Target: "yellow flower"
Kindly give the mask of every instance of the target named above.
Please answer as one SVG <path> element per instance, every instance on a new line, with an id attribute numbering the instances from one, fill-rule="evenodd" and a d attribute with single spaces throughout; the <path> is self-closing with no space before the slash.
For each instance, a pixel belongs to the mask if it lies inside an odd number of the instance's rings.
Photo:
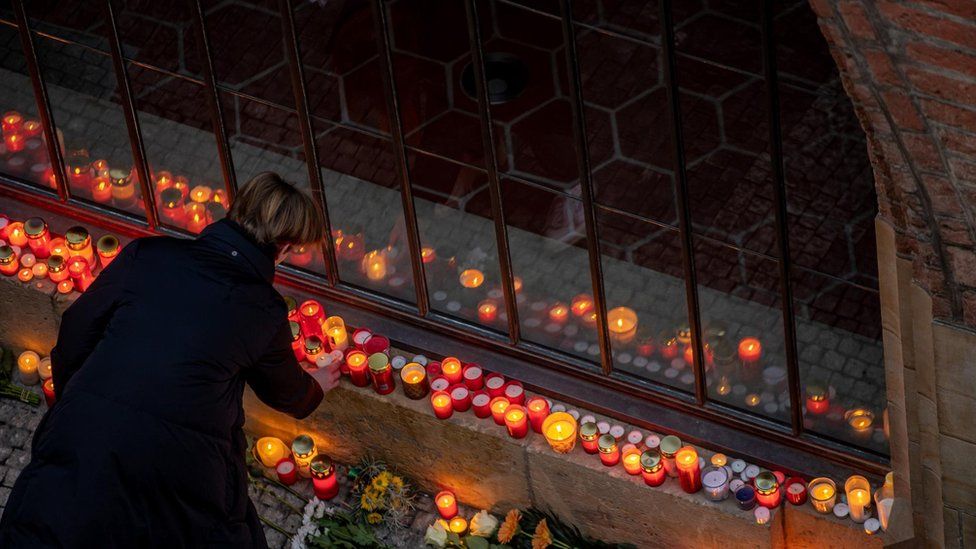
<path id="1" fill-rule="evenodd" d="M 377 524 L 382 521 L 382 516 L 378 513 L 373 512 L 368 514 L 366 518 L 369 524 Z"/>
<path id="2" fill-rule="evenodd" d="M 503 544 L 511 542 L 513 538 L 517 535 L 519 528 L 519 522 L 521 518 L 521 513 L 516 509 L 512 509 L 506 516 L 504 522 L 498 530 L 498 541 Z"/>
<path id="3" fill-rule="evenodd" d="M 369 511 L 373 511 L 373 502 L 372 498 L 368 497 L 368 495 L 364 493 L 361 498 L 361 506 L 363 510 Z"/>
<path id="4" fill-rule="evenodd" d="M 532 539 L 532 549 L 545 549 L 552 544 L 552 537 L 545 519 L 542 519 L 538 524 Z"/>
<path id="5" fill-rule="evenodd" d="M 398 476 L 394 476 L 391 481 L 392 486 L 398 491 L 402 491 L 404 487 L 404 482 L 402 478 Z"/>
<path id="6" fill-rule="evenodd" d="M 389 484 L 389 474 L 384 472 L 373 479 L 373 484 L 377 489 L 381 491 L 386 489 Z"/>

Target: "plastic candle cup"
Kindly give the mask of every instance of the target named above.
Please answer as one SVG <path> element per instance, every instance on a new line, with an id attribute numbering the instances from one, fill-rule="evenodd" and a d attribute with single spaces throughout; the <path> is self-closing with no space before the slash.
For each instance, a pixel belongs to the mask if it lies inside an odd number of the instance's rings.
<path id="1" fill-rule="evenodd" d="M 387 272 L 387 264 L 385 255 L 378 250 L 374 250 L 364 255 L 362 262 L 362 268 L 368 280 L 373 281 L 381 281 L 386 278 Z"/>
<path id="2" fill-rule="evenodd" d="M 586 294 L 579 294 L 573 298 L 570 308 L 573 315 L 578 318 L 582 318 L 589 313 L 593 311 L 594 305 L 592 297 Z"/>
<path id="3" fill-rule="evenodd" d="M 46 379 L 42 385 L 42 389 L 45 399 L 46 405 L 50 408 L 55 404 L 56 400 L 56 396 L 55 392 L 53 379 L 48 378 L 50 379 Z"/>
<path id="4" fill-rule="evenodd" d="M 807 486 L 803 479 L 798 477 L 789 477 L 784 484 L 784 489 L 787 501 L 791 504 L 796 506 L 803 505 L 808 500 L 807 490 Z"/>
<path id="5" fill-rule="evenodd" d="M 275 465 L 278 481 L 287 486 L 293 485 L 297 480 L 298 477 L 297 468 L 294 462 L 290 458 L 284 457 Z"/>
<path id="6" fill-rule="evenodd" d="M 721 501 L 726 499 L 729 495 L 730 483 L 730 478 L 729 470 L 723 466 L 710 465 L 701 471 L 701 483 L 708 499 L 712 501 Z"/>
<path id="7" fill-rule="evenodd" d="M 509 435 L 513 438 L 520 439 L 525 437 L 528 433 L 528 420 L 526 410 L 522 406 L 516 405 L 511 405 L 505 410 L 504 417 L 505 425 Z"/>
<path id="8" fill-rule="evenodd" d="M 69 274 L 74 284 L 75 288 L 82 292 L 86 291 L 94 280 L 88 260 L 81 256 L 76 256 L 69 259 L 68 270 Z"/>
<path id="9" fill-rule="evenodd" d="M 882 487 L 875 491 L 874 498 L 875 504 L 877 511 L 877 519 L 879 522 L 879 526 L 882 530 L 887 531 L 889 523 L 890 516 L 894 502 L 894 484 L 893 473 L 889 472 L 886 476 L 885 481 Z"/>
<path id="10" fill-rule="evenodd" d="M 129 173 L 123 170 L 113 169 L 109 173 L 109 177 L 111 184 L 111 191 L 113 202 L 118 206 L 124 208 L 135 206 L 135 186 Z"/>
<path id="11" fill-rule="evenodd" d="M 432 263 L 436 258 L 436 250 L 431 247 L 422 247 L 421 252 L 421 258 L 423 263 L 426 264 Z"/>
<path id="12" fill-rule="evenodd" d="M 661 439 L 659 448 L 667 475 L 673 477 L 678 477 L 678 470 L 675 461 L 675 456 L 682 446 L 681 439 L 673 435 L 668 435 Z"/>
<path id="13" fill-rule="evenodd" d="M 121 244 L 117 237 L 110 235 L 104 235 L 96 241 L 96 248 L 101 268 L 105 270 L 121 250 Z"/>
<path id="14" fill-rule="evenodd" d="M 758 362 L 761 357 L 762 351 L 762 347 L 760 341 L 757 339 L 752 337 L 742 338 L 738 346 L 738 355 L 743 364 L 754 364 Z"/>
<path id="15" fill-rule="evenodd" d="M 482 391 L 479 391 L 472 396 L 472 406 L 475 416 L 483 419 L 491 416 L 490 403 L 491 399 L 488 394 Z"/>
<path id="16" fill-rule="evenodd" d="M 189 190 L 189 197 L 193 202 L 200 203 L 205 203 L 209 201 L 213 193 L 212 189 L 210 187 L 203 185 L 198 185 Z"/>
<path id="17" fill-rule="evenodd" d="M 65 233 L 64 241 L 68 251 L 66 258 L 70 261 L 71 257 L 82 256 L 90 265 L 94 265 L 94 251 L 91 242 L 91 238 L 90 234 L 86 228 L 79 226 L 75 226 L 68 229 Z M 56 252 L 52 248 L 52 254 Z"/>
<path id="18" fill-rule="evenodd" d="M 598 425 L 594 422 L 585 422 L 580 425 L 580 437 L 582 446 L 585 452 L 589 454 L 596 454 L 599 450 L 598 444 L 599 432 Z"/>
<path id="19" fill-rule="evenodd" d="M 601 461 L 604 466 L 610 467 L 616 465 L 620 460 L 620 452 L 617 445 L 616 440 L 612 435 L 604 434 L 599 437 L 598 442 L 598 447 Z"/>
<path id="20" fill-rule="evenodd" d="M 367 340 L 363 346 L 363 350 L 368 355 L 376 353 L 388 353 L 390 348 L 390 342 L 387 337 L 380 335 L 374 334 Z"/>
<path id="21" fill-rule="evenodd" d="M 289 321 L 289 326 L 291 330 L 292 340 L 292 349 L 297 362 L 303 362 L 306 358 L 305 345 L 300 326 L 297 322 Z"/>
<path id="22" fill-rule="evenodd" d="M 629 444 L 624 447 L 622 454 L 622 460 L 625 471 L 631 475 L 637 475 L 641 474 L 641 452 L 637 447 L 632 444 Z"/>
<path id="23" fill-rule="evenodd" d="M 4 113 L 2 120 L 2 134 L 7 135 L 10 133 L 22 131 L 24 120 L 23 115 L 16 111 L 8 111 Z"/>
<path id="24" fill-rule="evenodd" d="M 810 384 L 806 388 L 806 409 L 809 414 L 819 415 L 826 413 L 829 408 L 828 391 L 819 385 Z"/>
<path id="25" fill-rule="evenodd" d="M 107 177 L 95 177 L 91 183 L 91 189 L 92 199 L 96 202 L 102 204 L 107 204 L 111 201 L 112 195 L 112 187 L 111 180 Z"/>
<path id="26" fill-rule="evenodd" d="M 633 309 L 626 307 L 617 307 L 607 311 L 607 323 L 610 334 L 614 339 L 623 342 L 627 342 L 635 336 L 638 323 L 638 318 L 636 313 Z"/>
<path id="27" fill-rule="evenodd" d="M 257 457 L 265 467 L 275 467 L 282 459 L 287 457 L 289 452 L 284 443 L 278 437 L 262 437 L 255 442 L 253 449 L 255 457 Z"/>
<path id="28" fill-rule="evenodd" d="M 38 367 L 40 362 L 40 357 L 35 351 L 24 351 L 18 357 L 17 361 L 18 371 L 22 383 L 29 386 L 38 383 L 39 379 Z"/>
<path id="29" fill-rule="evenodd" d="M 370 381 L 367 363 L 367 355 L 358 349 L 346 354 L 346 361 L 349 371 L 350 379 L 355 386 L 362 387 L 369 385 Z"/>
<path id="30" fill-rule="evenodd" d="M 845 412 L 845 421 L 856 436 L 863 437 L 870 436 L 874 420 L 874 413 L 866 408 L 855 408 Z"/>
<path id="31" fill-rule="evenodd" d="M 756 493 L 756 500 L 759 505 L 770 509 L 778 507 L 781 503 L 783 498 L 779 483 L 774 474 L 768 471 L 763 471 L 756 476 L 753 482 Z"/>
<path id="32" fill-rule="evenodd" d="M 491 410 L 492 416 L 496 424 L 501 425 L 505 424 L 504 416 L 505 412 L 510 405 L 510 402 L 504 397 L 496 397 L 491 400 L 489 405 Z"/>
<path id="33" fill-rule="evenodd" d="M 727 456 L 722 453 L 715 453 L 710 459 L 710 465 L 717 467 L 722 467 L 726 465 L 728 460 Z"/>
<path id="34" fill-rule="evenodd" d="M 45 357 L 40 359 L 38 363 L 37 369 L 40 380 L 46 380 L 52 378 L 52 365 L 50 357 Z"/>
<path id="35" fill-rule="evenodd" d="M 301 434 L 294 439 L 291 445 L 292 454 L 300 475 L 308 479 L 311 475 L 309 467 L 313 457 L 316 455 L 316 447 L 314 441 L 309 435 Z"/>
<path id="36" fill-rule="evenodd" d="M 836 485 L 834 481 L 828 478 L 820 477 L 810 481 L 808 485 L 808 494 L 812 505 L 816 511 L 822 514 L 826 514 L 831 513 L 836 502 Z"/>
<path id="37" fill-rule="evenodd" d="M 321 339 L 318 336 L 310 335 L 304 338 L 304 352 L 306 361 L 314 364 L 317 358 L 322 355 L 324 351 Z"/>
<path id="38" fill-rule="evenodd" d="M 312 479 L 314 492 L 316 497 L 321 500 L 329 500 L 335 497 L 339 491 L 339 486 L 337 477 L 335 473 L 335 467 L 331 459 L 327 456 L 323 454 L 319 454 L 311 459 L 309 468 Z"/>
<path id="39" fill-rule="evenodd" d="M 74 285 L 73 281 L 69 279 L 66 279 L 59 282 L 57 286 L 57 291 L 62 294 L 67 294 L 74 290 Z"/>
<path id="40" fill-rule="evenodd" d="M 467 532 L 468 528 L 468 521 L 464 518 L 460 516 L 456 516 L 450 520 L 448 527 L 449 531 L 459 536 L 463 536 Z"/>
<path id="41" fill-rule="evenodd" d="M 464 383 L 470 390 L 474 391 L 481 390 L 484 385 L 484 378 L 482 369 L 478 366 L 473 364 L 470 364 L 463 369 L 463 376 Z"/>
<path id="42" fill-rule="evenodd" d="M 740 509 L 746 511 L 751 510 L 755 507 L 756 499 L 755 491 L 752 486 L 745 485 L 738 489 L 735 493 L 736 502 Z"/>
<path id="43" fill-rule="evenodd" d="M 441 363 L 442 374 L 446 377 L 451 385 L 457 384 L 462 382 L 463 376 L 462 366 L 460 360 L 455 357 L 446 357 Z"/>
<path id="44" fill-rule="evenodd" d="M 537 396 L 528 400 L 526 407 L 528 413 L 530 425 L 533 431 L 539 433 L 543 433 L 543 423 L 550 412 L 548 401 L 544 398 Z"/>
<path id="45" fill-rule="evenodd" d="M 459 276 L 459 282 L 462 287 L 467 288 L 476 288 L 481 286 L 485 282 L 485 277 L 482 271 L 475 269 L 466 269 L 461 272 Z"/>
<path id="46" fill-rule="evenodd" d="M 457 516 L 458 512 L 457 500 L 454 494 L 450 491 L 445 490 L 438 493 L 435 497 L 435 504 L 440 515 L 444 520 L 449 520 Z"/>
<path id="47" fill-rule="evenodd" d="M 699 460 L 697 452 L 693 446 L 683 446 L 675 455 L 675 462 L 678 473 L 678 478 L 682 489 L 687 493 L 695 493 L 701 490 L 701 484 Z"/>
<path id="48" fill-rule="evenodd" d="M 464 385 L 459 385 L 453 387 L 450 391 L 452 406 L 453 409 L 458 412 L 465 412 L 471 408 L 472 399 L 470 391 Z"/>
<path id="49" fill-rule="evenodd" d="M 569 307 L 563 303 L 557 303 L 548 311 L 548 317 L 550 321 L 556 324 L 564 324 L 569 316 Z"/>
<path id="50" fill-rule="evenodd" d="M 18 279 L 22 282 L 28 282 L 33 279 L 34 276 L 31 268 L 25 268 L 20 269 L 17 275 Z"/>
<path id="51" fill-rule="evenodd" d="M 371 331 L 367 329 L 363 328 L 357 328 L 353 333 L 352 337 L 353 343 L 356 348 L 360 350 L 364 350 L 365 344 L 373 335 Z"/>
<path id="52" fill-rule="evenodd" d="M 494 323 L 498 316 L 498 304 L 493 300 L 488 299 L 480 302 L 477 308 L 479 321 L 486 324 Z"/>
<path id="53" fill-rule="evenodd" d="M 437 391 L 448 391 L 451 386 L 447 379 L 441 375 L 438 374 L 437 376 L 432 378 L 430 382 L 430 386 L 432 390 Z M 429 367 L 427 371 L 429 377 L 431 375 Z"/>
<path id="54" fill-rule="evenodd" d="M 330 316 L 325 321 L 325 334 L 328 340 L 330 349 L 343 351 L 349 347 L 348 334 L 343 319 L 338 316 Z"/>
<path id="55" fill-rule="evenodd" d="M 417 363 L 409 363 L 401 370 L 400 374 L 405 395 L 410 399 L 417 400 L 424 398 L 427 394 L 429 389 L 429 385 L 425 368 Z"/>
<path id="56" fill-rule="evenodd" d="M 450 418 L 453 412 L 451 397 L 446 391 L 436 391 L 431 394 L 430 402 L 436 418 L 443 420 Z"/>
<path id="57" fill-rule="evenodd" d="M 48 264 L 41 262 L 35 264 L 31 269 L 34 277 L 37 278 L 43 278 L 47 276 L 48 272 Z"/>
<path id="58" fill-rule="evenodd" d="M 847 503 L 851 520 L 857 523 L 862 523 L 871 516 L 870 504 L 871 502 L 871 493 L 869 481 L 865 477 L 858 475 L 853 475 L 846 480 L 845 485 L 845 491 L 847 498 Z"/>
<path id="59" fill-rule="evenodd" d="M 39 259 L 46 259 L 50 254 L 50 233 L 47 225 L 44 220 L 39 217 L 31 217 L 24 224 L 24 231 L 28 239 L 28 244 L 33 254 Z"/>
<path id="60" fill-rule="evenodd" d="M 505 385 L 505 381 L 504 377 L 496 373 L 491 373 L 485 379 L 485 387 L 489 395 L 493 398 L 504 396 Z"/>
<path id="61" fill-rule="evenodd" d="M 20 267 L 18 256 L 14 249 L 11 246 L 5 245 L 0 247 L 0 273 L 1 273 L 7 276 L 12 276 L 16 274 Z"/>
<path id="62" fill-rule="evenodd" d="M 299 309 L 299 322 L 302 328 L 303 335 L 307 337 L 312 335 L 319 336 L 323 335 L 321 322 L 325 319 L 325 312 L 323 307 L 317 301 L 309 300 L 302 303 Z"/>
<path id="63" fill-rule="evenodd" d="M 7 227 L 7 235 L 6 239 L 9 245 L 22 248 L 26 246 L 28 241 L 23 222 L 12 222 Z"/>
<path id="64" fill-rule="evenodd" d="M 395 389 L 395 384 L 392 367 L 390 363 L 389 358 L 385 353 L 374 353 L 369 356 L 367 361 L 372 382 L 375 392 L 381 395 L 391 394 Z"/>
<path id="65" fill-rule="evenodd" d="M 576 421 L 570 414 L 563 412 L 556 412 L 548 415 L 544 421 L 542 427 L 542 432 L 547 442 L 554 451 L 562 454 L 566 454 L 572 451 L 576 443 L 576 437 L 577 425 Z"/>
<path id="66" fill-rule="evenodd" d="M 504 396 L 508 399 L 511 404 L 524 405 L 525 397 L 524 389 L 521 383 L 517 381 L 511 381 L 504 386 Z"/>
<path id="67" fill-rule="evenodd" d="M 660 453 L 656 450 L 646 450 L 641 455 L 640 460 L 641 474 L 646 485 L 654 487 L 660 486 L 666 478 L 666 473 Z"/>

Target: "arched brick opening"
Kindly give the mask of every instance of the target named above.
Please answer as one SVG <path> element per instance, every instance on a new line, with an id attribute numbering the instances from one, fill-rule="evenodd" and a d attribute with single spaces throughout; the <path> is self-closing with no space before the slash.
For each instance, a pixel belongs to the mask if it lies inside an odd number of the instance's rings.
<path id="1" fill-rule="evenodd" d="M 867 137 L 879 201 L 878 238 L 892 458 L 898 488 L 914 514 L 914 537 L 926 545 L 955 547 L 976 544 L 976 406 L 972 389 L 976 376 L 970 355 L 976 341 L 976 252 L 976 32 L 976 3 L 962 0 L 877 1 L 811 1 Z"/>

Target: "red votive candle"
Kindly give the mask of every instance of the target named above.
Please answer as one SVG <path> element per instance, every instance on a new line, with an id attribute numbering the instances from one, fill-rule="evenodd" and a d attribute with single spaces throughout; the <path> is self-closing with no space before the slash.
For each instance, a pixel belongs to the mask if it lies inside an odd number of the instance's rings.
<path id="1" fill-rule="evenodd" d="M 481 322 L 487 324 L 493 323 L 497 319 L 498 313 L 498 306 L 494 300 L 489 299 L 480 302 L 478 305 L 478 317 Z"/>
<path id="2" fill-rule="evenodd" d="M 384 336 L 375 334 L 367 340 L 363 347 L 364 352 L 368 354 L 383 353 L 388 353 L 390 346 L 390 340 Z"/>
<path id="3" fill-rule="evenodd" d="M 616 440 L 612 435 L 604 434 L 599 437 L 598 442 L 598 449 L 601 461 L 604 466 L 611 467 L 617 465 L 620 460 L 620 452 L 617 445 Z"/>
<path id="4" fill-rule="evenodd" d="M 358 350 L 354 350 L 346 354 L 346 361 L 349 371 L 350 379 L 355 386 L 364 387 L 370 384 L 370 380 L 367 362 L 367 355 L 362 351 Z"/>
<path id="5" fill-rule="evenodd" d="M 316 360 L 323 354 L 324 350 L 323 342 L 319 336 L 311 335 L 307 335 L 304 339 L 304 352 L 306 361 L 312 364 L 315 364 Z"/>
<path id="6" fill-rule="evenodd" d="M 680 345 L 674 336 L 667 337 L 667 336 L 662 339 L 659 351 L 663 359 L 668 360 L 672 360 L 678 356 L 680 349 Z"/>
<path id="7" fill-rule="evenodd" d="M 787 501 L 793 505 L 799 506 L 805 504 L 807 500 L 807 487 L 806 483 L 802 478 L 796 477 L 789 477 L 784 484 Z"/>
<path id="8" fill-rule="evenodd" d="M 25 234 L 27 235 L 29 247 L 37 259 L 47 259 L 50 255 L 50 233 L 47 225 L 44 220 L 39 217 L 32 217 L 25 222 L 24 227 Z"/>
<path id="9" fill-rule="evenodd" d="M 452 406 L 453 409 L 458 412 L 464 412 L 471 408 L 472 398 L 469 390 L 464 386 L 456 386 L 450 391 Z"/>
<path id="10" fill-rule="evenodd" d="M 46 404 L 49 408 L 53 406 L 56 401 L 56 396 L 54 386 L 53 378 L 49 378 L 42 383 L 42 388 L 45 399 Z"/>
<path id="11" fill-rule="evenodd" d="M 429 361 L 425 367 L 429 378 L 433 379 L 438 377 L 442 377 L 441 363 L 438 361 Z"/>
<path id="12" fill-rule="evenodd" d="M 276 471 L 278 479 L 282 484 L 290 486 L 296 482 L 298 478 L 297 468 L 295 464 L 291 459 L 286 457 L 281 459 L 276 465 Z"/>
<path id="13" fill-rule="evenodd" d="M 828 397 L 828 392 L 824 387 L 817 385 L 808 385 L 806 388 L 806 409 L 809 414 L 818 415 L 826 413 L 829 409 L 830 404 Z"/>
<path id="14" fill-rule="evenodd" d="M 493 419 L 497 425 L 505 425 L 505 420 L 504 416 L 505 412 L 510 405 L 510 402 L 504 397 L 493 397 L 490 402 L 490 407 Z"/>
<path id="15" fill-rule="evenodd" d="M 297 361 L 300 362 L 304 361 L 306 357 L 304 341 L 299 323 L 293 321 L 289 321 L 292 337 L 292 347 L 294 355 Z"/>
<path id="16" fill-rule="evenodd" d="M 365 344 L 373 335 L 371 331 L 365 328 L 360 328 L 353 331 L 352 339 L 354 346 L 360 350 L 364 350 Z"/>
<path id="17" fill-rule="evenodd" d="M 532 430 L 538 433 L 542 433 L 542 424 L 548 416 L 550 412 L 550 407 L 546 399 L 536 395 L 527 401 L 526 408 L 528 412 L 529 420 Z"/>
<path id="18" fill-rule="evenodd" d="M 438 493 L 435 497 L 435 504 L 440 515 L 444 520 L 449 520 L 458 515 L 458 508 L 456 498 L 452 492 L 446 490 Z"/>
<path id="19" fill-rule="evenodd" d="M 647 450 L 641 454 L 640 462 L 641 472 L 644 482 L 649 486 L 655 487 L 661 485 L 667 477 L 663 462 L 659 453 L 655 450 Z"/>
<path id="20" fill-rule="evenodd" d="M 11 276 L 16 275 L 20 267 L 18 255 L 12 246 L 5 245 L 0 247 L 0 274 Z"/>
<path id="21" fill-rule="evenodd" d="M 74 283 L 75 288 L 82 292 L 86 290 L 95 279 L 91 272 L 88 260 L 81 256 L 73 256 L 69 262 L 68 269 L 70 275 Z"/>
<path id="22" fill-rule="evenodd" d="M 524 438 L 528 433 L 528 417 L 525 408 L 519 405 L 509 405 L 504 412 L 504 421 L 508 432 L 511 437 L 519 439 Z"/>
<path id="23" fill-rule="evenodd" d="M 759 339 L 748 337 L 741 340 L 738 346 L 738 354 L 741 361 L 745 364 L 753 364 L 759 361 L 762 353 L 762 347 Z"/>
<path id="24" fill-rule="evenodd" d="M 472 408 L 476 417 L 481 418 L 486 418 L 492 415 L 490 406 L 491 398 L 486 392 L 478 391 L 472 397 Z"/>
<path id="25" fill-rule="evenodd" d="M 453 412 L 451 396 L 445 391 L 434 391 L 431 395 L 430 402 L 436 418 L 443 420 L 450 418 Z"/>
<path id="26" fill-rule="evenodd" d="M 521 383 L 517 381 L 512 381 L 505 385 L 504 396 L 508 399 L 511 404 L 523 405 L 525 401 L 525 395 L 523 387 Z"/>
<path id="27" fill-rule="evenodd" d="M 377 352 L 370 355 L 367 361 L 374 390 L 381 395 L 391 394 L 395 389 L 395 383 L 392 366 L 387 355 L 381 352 Z"/>
<path id="28" fill-rule="evenodd" d="M 312 460 L 310 464 L 310 468 L 315 496 L 321 500 L 329 500 L 333 498 L 338 494 L 339 488 L 338 480 L 335 473 L 335 467 L 331 459 L 327 456 L 323 454 L 318 454 Z"/>
<path id="29" fill-rule="evenodd" d="M 701 490 L 701 485 L 699 461 L 698 454 L 694 447 L 690 446 L 683 446 L 675 455 L 675 462 L 677 469 L 679 482 L 683 490 L 687 493 L 695 493 Z"/>
<path id="30" fill-rule="evenodd" d="M 453 385 L 462 382 L 463 376 L 463 370 L 460 360 L 455 357 L 446 357 L 441 363 L 441 367 L 442 375 L 447 378 L 450 384 Z"/>
<path id="31" fill-rule="evenodd" d="M 303 334 L 306 338 L 313 335 L 320 337 L 323 335 L 322 326 L 322 322 L 325 318 L 325 310 L 316 300 L 307 300 L 300 305 L 299 310 L 299 320 Z"/>
<path id="32" fill-rule="evenodd" d="M 768 471 L 763 471 L 756 476 L 753 482 L 756 492 L 756 499 L 758 505 L 772 509 L 778 507 L 782 501 L 782 490 L 780 490 L 780 485 L 773 473 Z"/>
<path id="33" fill-rule="evenodd" d="M 581 424 L 579 429 L 581 444 L 585 452 L 589 454 L 596 454 L 599 450 L 598 440 L 600 435 L 598 425 L 594 422 L 586 422 Z"/>
<path id="34" fill-rule="evenodd" d="M 449 391 L 451 386 L 447 379 L 443 376 L 439 375 L 431 380 L 430 384 L 432 390 L 439 391 Z"/>
<path id="35" fill-rule="evenodd" d="M 641 464 L 641 452 L 634 444 L 626 444 L 622 451 L 622 460 L 625 471 L 631 475 L 638 475 L 642 473 Z"/>
<path id="36" fill-rule="evenodd" d="M 504 395 L 505 387 L 505 380 L 502 375 L 495 373 L 491 373 L 486 376 L 484 381 L 485 387 L 488 393 L 492 398 L 501 397 Z"/>
<path id="37" fill-rule="evenodd" d="M 96 241 L 96 249 L 100 264 L 102 269 L 107 268 L 121 250 L 121 244 L 117 237 L 110 235 L 104 235 Z"/>
<path id="38" fill-rule="evenodd" d="M 463 377 L 465 385 L 471 390 L 474 391 L 480 390 L 484 385 L 484 378 L 482 368 L 475 364 L 468 364 L 463 371 Z"/>

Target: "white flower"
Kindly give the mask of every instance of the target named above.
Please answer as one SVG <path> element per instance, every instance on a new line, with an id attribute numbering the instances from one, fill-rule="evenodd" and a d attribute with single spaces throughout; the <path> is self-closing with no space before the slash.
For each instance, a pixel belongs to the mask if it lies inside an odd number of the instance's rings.
<path id="1" fill-rule="evenodd" d="M 439 548 L 445 547 L 447 540 L 447 531 L 442 523 L 436 522 L 429 526 L 426 531 L 424 540 L 426 544 Z"/>
<path id="2" fill-rule="evenodd" d="M 470 534 L 481 537 L 489 537 L 495 532 L 498 527 L 498 519 L 491 515 L 486 510 L 482 510 L 471 518 L 470 523 Z"/>

